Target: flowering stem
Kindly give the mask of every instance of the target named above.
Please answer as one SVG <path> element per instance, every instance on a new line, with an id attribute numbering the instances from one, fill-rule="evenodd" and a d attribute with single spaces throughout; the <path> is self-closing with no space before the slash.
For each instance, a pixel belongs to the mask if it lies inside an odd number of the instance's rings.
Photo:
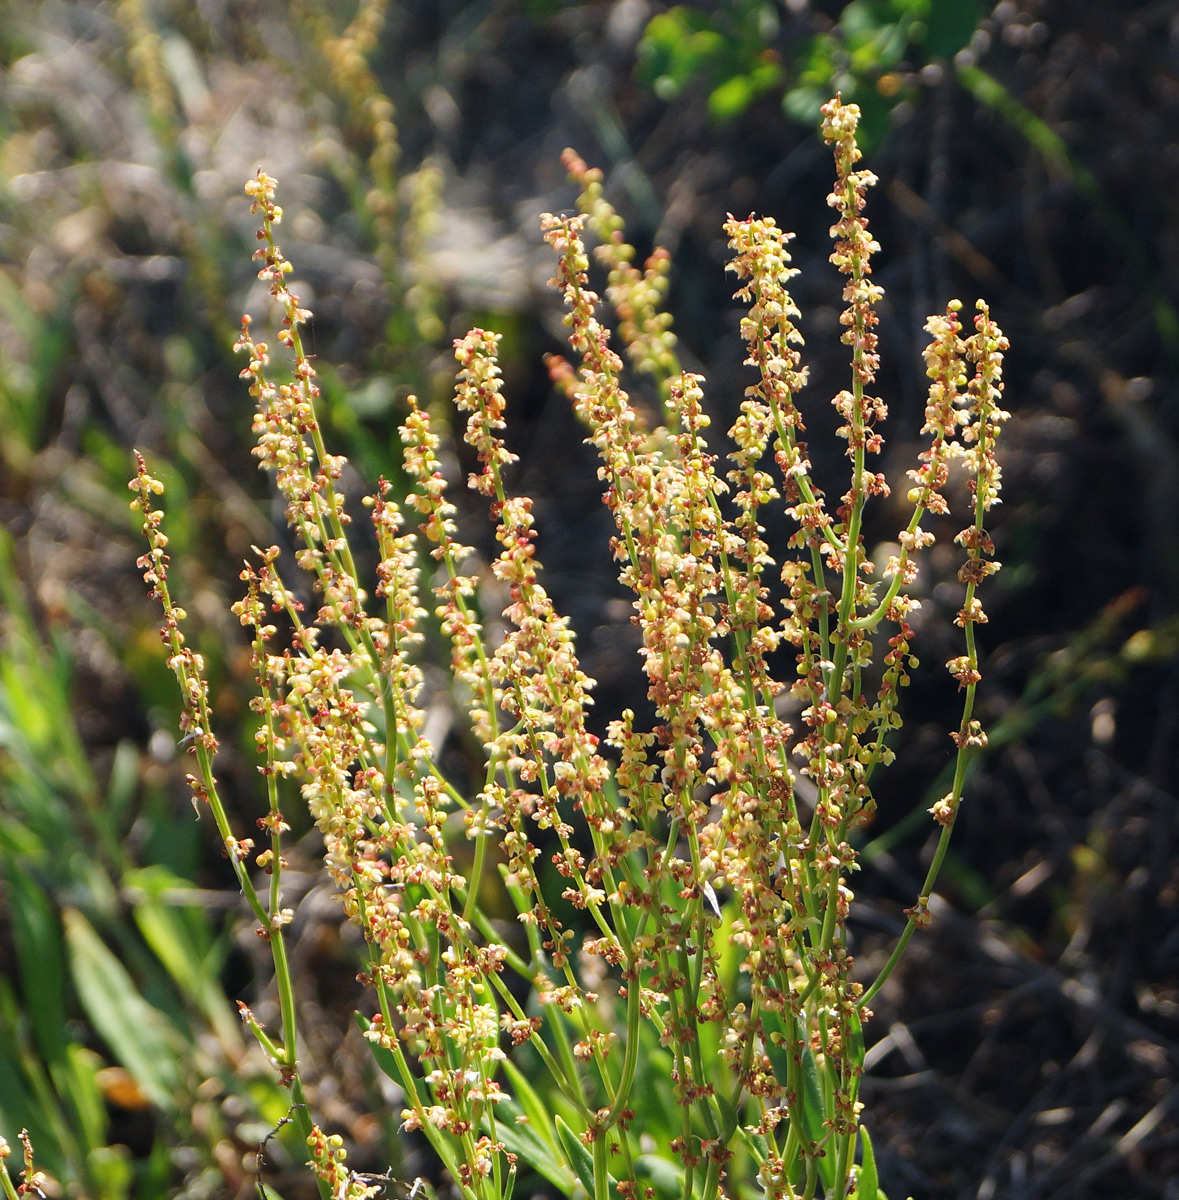
<path id="1" fill-rule="evenodd" d="M 186 615 L 172 600 L 167 580 L 167 538 L 162 529 L 163 513 L 153 507 L 152 497 L 164 493 L 163 484 L 148 475 L 143 457 L 137 452 L 138 473 L 128 486 L 138 495 L 131 505 L 144 515 L 144 533 L 151 549 L 139 561 L 154 596 L 160 601 L 164 616 L 162 634 L 170 653 L 169 663 L 176 675 L 185 705 L 182 724 L 191 740 L 189 751 L 197 760 L 199 776 L 187 775 L 195 803 L 207 803 L 245 899 L 271 949 L 280 1004 L 281 1045 L 266 1036 L 243 1005 L 243 1015 L 290 1090 L 293 1121 L 303 1137 L 309 1136 L 312 1127 L 298 1071 L 298 1041 L 296 1008 L 285 943 L 282 932 L 283 914 L 278 907 L 277 874 L 281 861 L 280 820 L 269 822 L 272 840 L 270 855 L 276 877 L 272 879 L 270 911 L 259 896 L 245 864 L 254 842 L 234 838 L 212 767 L 218 741 L 212 731 L 202 659 L 188 646 L 179 626 Z M 320 1190 L 324 1197 L 328 1194 L 321 1179 Z"/>

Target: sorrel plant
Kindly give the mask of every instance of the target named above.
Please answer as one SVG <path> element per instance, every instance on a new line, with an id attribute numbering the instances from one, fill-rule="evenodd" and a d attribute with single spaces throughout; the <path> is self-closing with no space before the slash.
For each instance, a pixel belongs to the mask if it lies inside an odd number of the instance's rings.
<path id="1" fill-rule="evenodd" d="M 580 216 L 543 218 L 575 358 L 549 364 L 597 447 L 620 579 L 632 593 L 654 726 L 641 729 L 632 710 L 609 722 L 605 748 L 587 726 L 593 684 L 578 664 L 572 631 L 541 584 L 531 500 L 511 493 L 496 335 L 476 328 L 456 343 L 456 402 L 480 465 L 468 483 L 488 501 L 500 552 L 486 573 L 460 537 L 440 455 L 442 434 L 412 398 L 403 428 L 405 496 L 384 479 L 366 500 L 381 554 L 373 587 L 362 583 L 350 545 L 340 457 L 328 452 L 316 416 L 317 376 L 300 331 L 310 316 L 285 283 L 292 268 L 275 241 L 275 181 L 261 172 L 245 188 L 261 218 L 260 272 L 282 316 L 278 342 L 294 369 L 278 380 L 269 346 L 241 324 L 260 465 L 273 473 L 319 606 L 308 614 L 269 547 L 241 573 L 248 593 L 233 609 L 252 635 L 267 812 L 258 822 L 266 848 L 231 828 L 213 771 L 217 745 L 200 656 L 187 644 L 172 594 L 159 492 L 142 459 L 132 485 L 150 546 L 140 565 L 165 614 L 163 633 L 182 693 L 194 799 L 211 812 L 247 902 L 273 952 L 282 1028 L 266 1031 L 243 1005 L 243 1016 L 281 1074 L 323 1195 L 344 1200 L 376 1194 L 383 1181 L 350 1171 L 340 1142 L 313 1123 L 300 1072 L 295 995 L 284 942 L 283 859 L 291 778 L 316 822 L 345 913 L 363 932 L 375 1010 L 363 1023 L 377 1063 L 404 1091 L 403 1123 L 426 1137 L 457 1191 L 470 1200 L 508 1197 L 520 1170 L 535 1172 L 568 1197 L 874 1197 L 882 1195 L 859 1096 L 867 1007 L 922 924 L 962 797 L 968 757 L 987 740 L 976 718 L 978 587 L 996 569 L 986 513 L 998 501 L 1003 337 L 982 302 L 969 333 L 954 302 L 928 322 L 926 448 L 909 474 L 912 515 L 887 563 L 872 564 L 864 547 L 864 509 L 890 489 L 873 466 L 887 406 L 872 393 L 878 364 L 872 239 L 862 212 L 872 173 L 855 169 L 857 108 L 832 100 L 822 111 L 836 166 L 833 262 L 845 278 L 842 342 L 851 349 L 851 385 L 835 397 L 851 478 L 833 512 L 811 472 L 797 397 L 805 382 L 785 234 L 769 217 L 726 222 L 752 380 L 731 431 L 727 469 L 707 447 L 701 376 L 679 371 L 663 300 L 668 259 L 659 251 L 639 271 L 595 171 L 567 156 L 583 188 Z M 847 941 L 856 830 L 873 812 L 873 774 L 893 760 L 887 735 L 902 723 L 897 698 L 913 667 L 910 587 L 956 464 L 967 474 L 972 502 L 960 543 L 964 650 L 947 665 L 964 696 L 952 789 L 930 811 L 941 829 L 927 877 L 893 953 L 874 980 L 857 979 Z M 458 778 L 424 731 L 422 651 L 427 631 L 448 641 L 453 697 L 482 761 Z M 587 222 L 599 237 L 623 350 L 658 382 L 665 424 L 653 429 L 622 387 L 624 364 L 600 315 L 582 235 Z M 796 526 L 780 565 L 763 535 L 763 511 L 781 503 Z M 790 680 L 775 679 L 770 663 L 794 662 Z M 485 614 L 507 601 L 498 636 Z M 783 717 L 791 697 L 800 715 L 797 733 Z M 518 929 L 498 918 L 510 904 Z"/>

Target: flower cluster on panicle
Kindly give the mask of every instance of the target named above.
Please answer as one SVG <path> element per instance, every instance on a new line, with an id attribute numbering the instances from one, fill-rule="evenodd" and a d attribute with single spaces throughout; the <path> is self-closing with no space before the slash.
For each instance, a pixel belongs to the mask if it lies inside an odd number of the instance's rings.
<path id="1" fill-rule="evenodd" d="M 918 455 L 922 465 L 908 473 L 915 486 L 907 495 L 910 502 L 938 516 L 950 511 L 942 492 L 948 480 L 950 460 L 962 452 L 962 444 L 954 440 L 956 427 L 969 421 L 968 415 L 957 410 L 966 376 L 961 337 L 960 302 L 952 300 L 943 315 L 930 316 L 925 328 L 931 339 L 924 353 L 927 377 L 930 381 L 923 433 L 931 435 L 930 447 Z"/>
<path id="2" fill-rule="evenodd" d="M 323 839 L 326 869 L 366 944 L 363 976 L 377 1000 L 365 1034 L 405 1092 L 404 1124 L 428 1138 L 465 1200 L 502 1200 L 511 1193 L 518 1155 L 549 1177 L 638 1200 L 647 1186 L 639 1157 L 655 1151 L 675 1166 L 677 1193 L 713 1200 L 759 1187 L 774 1198 L 849 1197 L 870 1173 L 871 1142 L 861 1132 L 862 1019 L 915 929 L 929 922 L 928 901 L 964 789 L 968 756 L 986 743 L 974 706 L 980 674 L 975 628 L 986 619 L 976 590 L 998 567 L 985 515 L 999 499 L 1003 336 L 981 302 L 972 335 L 964 334 L 956 300 L 928 323 L 926 445 L 910 475 L 912 513 L 892 560 L 878 572 L 863 548 L 863 511 L 889 484 L 865 464 L 881 447 L 885 404 L 867 394 L 878 368 L 872 241 L 862 212 L 871 173 L 855 169 L 857 108 L 834 100 L 822 110 L 836 165 L 834 261 L 845 277 L 842 341 L 850 348 L 851 386 L 834 397 L 851 461 L 850 486 L 830 513 L 808 457 L 799 395 L 806 384 L 786 233 L 765 216 L 726 221 L 748 365 L 755 372 L 730 431 L 726 461 L 710 450 L 703 377 L 680 369 L 665 313 L 667 257 L 657 250 L 641 272 L 596 173 L 570 152 L 565 165 L 581 186 L 580 215 L 542 217 L 566 311 L 571 358 L 549 361 L 596 450 L 620 583 L 630 591 L 652 721 L 646 728 L 631 709 L 607 723 L 604 749 L 588 722 L 594 684 L 581 668 L 572 628 L 543 585 L 532 500 L 512 492 L 498 335 L 476 328 L 455 342 L 455 405 L 478 463 L 467 484 L 487 502 L 498 550 L 484 570 L 459 536 L 439 430 L 413 396 L 401 428 L 405 491 L 383 479 L 365 500 L 380 553 L 370 593 L 351 554 L 340 458 L 327 453 L 315 413 L 319 386 L 300 331 L 310 317 L 286 283 L 292 269 L 275 241 L 275 181 L 261 172 L 245 188 L 262 220 L 256 257 L 280 317 L 278 340 L 290 379 L 274 378 L 269 347 L 241 324 L 260 465 L 272 473 L 318 602 L 309 613 L 282 575 L 278 548 L 257 549 L 235 611 L 252 636 L 267 850 L 229 830 L 212 775 L 213 737 L 201 661 L 186 645 L 167 585 L 167 541 L 143 459 L 132 485 L 150 549 L 139 562 L 164 611 L 164 638 L 186 702 L 183 723 L 202 768 L 193 793 L 209 802 L 241 885 L 274 951 L 285 1033 L 280 1043 L 246 1017 L 304 1112 L 281 893 L 284 781 L 294 779 Z M 953 458 L 969 473 L 974 512 L 961 533 L 964 653 L 948 664 L 965 693 L 953 787 L 931 810 L 941 828 L 932 866 L 893 955 L 870 985 L 858 980 L 847 936 L 856 828 L 873 812 L 873 773 L 892 760 L 887 737 L 901 722 L 897 698 L 916 665 L 908 588 L 933 537 L 920 523 L 946 514 Z M 591 284 L 585 230 L 596 234 L 623 351 L 659 384 L 664 423 L 654 428 L 623 385 L 624 363 Z M 435 630 L 449 647 L 455 741 L 442 744 L 425 712 L 423 661 Z M 340 1143 L 304 1119 L 312 1169 L 333 1198 L 370 1196 L 372 1179 L 348 1170 Z M 669 1063 L 662 1089 L 676 1131 L 656 1147 L 650 1131 L 668 1126 L 632 1102 L 646 1062 Z M 513 1058 L 523 1046 L 562 1098 L 551 1114 Z M 766 506 L 781 504 L 796 526 L 780 561 L 765 532 Z M 507 934 L 498 916 L 510 905 L 520 930 Z M 265 901 L 254 888 L 251 865 L 269 882 Z M 791 677 L 778 677 L 783 651 L 793 656 Z M 503 623 L 486 616 L 498 596 Z"/>
<path id="3" fill-rule="evenodd" d="M 204 660 L 187 642 L 180 626 L 188 614 L 172 600 L 168 584 L 168 536 L 163 530 L 164 511 L 155 507 L 157 498 L 164 494 L 164 483 L 148 474 L 143 455 L 136 451 L 137 473 L 127 487 L 137 494 L 131 503 L 131 509 L 143 515 L 142 531 L 150 549 L 136 561 L 149 588 L 149 595 L 161 604 L 164 616 L 161 634 L 169 653 L 168 666 L 177 675 L 182 697 L 181 730 L 186 743 L 211 761 L 218 748 L 217 738 L 212 730 L 207 684 L 204 678 Z M 196 800 L 208 800 L 203 780 L 191 775 L 187 777 Z"/>
<path id="4" fill-rule="evenodd" d="M 440 438 L 433 430 L 427 413 L 419 408 L 416 397 L 409 397 L 410 411 L 400 430 L 406 472 L 416 486 L 409 499 L 421 517 L 423 535 L 432 545 L 431 554 L 445 567 L 432 591 L 439 602 L 434 611 L 451 646 L 451 675 L 457 686 L 467 688 L 465 701 L 474 736 L 484 746 L 494 737 L 494 716 L 501 699 L 490 678 L 483 629 L 473 605 L 479 582 L 476 575 L 460 573 L 460 568 L 473 558 L 474 550 L 456 541 L 455 507 L 446 496 L 446 483 L 438 456 Z M 416 570 L 412 557 L 406 561 L 407 570 Z"/>
<path id="5" fill-rule="evenodd" d="M 855 139 L 860 113 L 857 105 L 843 105 L 837 97 L 823 106 L 822 136 L 835 149 L 836 187 L 828 197 L 828 205 L 839 212 L 839 221 L 830 229 L 836 245 L 830 259 L 848 279 L 843 293 L 847 307 L 840 320 L 845 329 L 841 340 L 852 349 L 853 382 L 858 385 L 853 406 L 845 399 L 837 400 L 837 407 L 854 427 L 839 433 L 850 439 L 849 452 L 865 434 L 866 403 L 872 415 L 882 420 L 888 414 L 879 400 L 867 401 L 860 391 L 873 382 L 879 362 L 877 335 L 873 332 L 877 322 L 874 307 L 883 296 L 883 289 L 871 283 L 871 256 L 879 250 L 879 244 L 871 237 L 863 210 L 866 204 L 866 190 L 878 181 L 872 171 L 852 169 L 862 156 Z M 868 449 L 879 449 L 869 442 Z"/>
<path id="6" fill-rule="evenodd" d="M 484 804 L 495 813 L 513 885 L 530 897 L 533 909 L 523 916 L 546 933 L 543 946 L 557 969 L 568 969 L 568 936 L 544 894 L 534 865 L 537 855 L 529 825 L 555 832 L 560 848 L 550 858 L 566 884 L 561 895 L 575 906 L 600 915 L 607 902 L 608 862 L 589 862 L 573 842 L 569 813 L 579 811 L 589 827 L 596 848 L 607 859 L 618 825 L 602 795 L 610 772 L 586 723 L 593 683 L 580 668 L 567 618 L 559 617 L 538 578 L 531 500 L 507 495 L 501 469 L 516 460 L 496 432 L 504 427 L 500 372 L 495 358 L 498 336 L 476 328 L 454 344 L 460 368 L 454 403 L 468 417 L 463 439 L 476 450 L 481 471 L 470 478 L 470 486 L 490 500 L 501 552 L 492 565 L 492 573 L 507 587 L 510 602 L 504 613 L 511 628 L 486 665 L 488 682 L 504 713 L 514 719 L 511 727 L 500 726 L 487 744 L 489 767 L 502 769 L 503 778 L 482 793 Z M 566 986 L 576 990 L 575 978 L 569 973 Z"/>
<path id="7" fill-rule="evenodd" d="M 6 1161 L 11 1156 L 12 1148 L 4 1138 L 0 1136 L 0 1188 L 6 1197 L 20 1197 L 31 1196 L 43 1198 L 62 1189 L 58 1181 L 36 1166 L 32 1139 L 27 1130 L 22 1129 L 19 1136 L 23 1149 L 23 1168 L 19 1175 L 20 1183 L 14 1188 L 8 1175 Z"/>
<path id="8" fill-rule="evenodd" d="M 998 502 L 1001 483 L 1001 471 L 995 453 L 995 445 L 1001 424 L 1011 415 L 999 406 L 1002 395 L 1002 364 L 1009 342 L 990 315 L 989 307 L 980 300 L 974 324 L 976 331 L 968 346 L 967 357 L 975 366 L 975 375 L 968 388 L 973 421 L 964 433 L 964 440 L 970 445 L 964 456 L 974 480 L 972 488 L 979 506 L 976 515 L 985 512 Z M 993 553 L 993 546 L 989 546 L 986 553 Z"/>
<path id="9" fill-rule="evenodd" d="M 966 391 L 966 415 L 962 436 L 974 507 L 972 524 L 958 533 L 954 541 L 966 548 L 967 556 L 957 575 L 966 586 L 965 600 L 954 621 L 964 629 L 967 653 L 951 660 L 946 666 L 967 694 L 960 729 L 951 736 L 960 750 L 987 745 L 987 739 L 979 721 L 973 718 L 974 689 L 981 677 L 973 627 L 989 620 L 976 593 L 981 582 L 1000 569 L 1000 564 L 993 559 L 995 545 L 986 527 L 986 513 L 998 502 L 1002 474 L 994 450 L 1002 423 L 1010 416 L 999 404 L 1003 393 L 1002 364 L 1008 341 L 990 315 L 987 305 L 979 300 L 974 335 L 965 340 L 965 356 L 975 369 Z M 940 802 L 933 813 L 941 823 L 950 826 L 957 803 L 956 797 L 948 804 Z"/>
<path id="10" fill-rule="evenodd" d="M 656 247 L 640 269 L 634 265 L 635 248 L 624 239 L 622 220 L 604 197 L 602 171 L 588 166 L 572 149 L 566 149 L 561 157 L 571 179 L 582 188 L 577 204 L 598 242 L 594 254 L 608 269 L 606 296 L 618 318 L 618 333 L 636 370 L 664 383 L 682 371 L 675 352 L 676 338 L 671 329 L 673 317 L 662 308 L 668 292 L 671 258 L 665 249 Z"/>
<path id="11" fill-rule="evenodd" d="M 263 468 L 273 472 L 280 492 L 287 503 L 286 518 L 303 543 L 298 564 L 314 573 L 333 622 L 351 627 L 354 635 L 364 623 L 363 601 L 344 528 L 352 521 L 345 509 L 345 497 L 337 487 L 346 460 L 327 452 L 314 408 L 319 395 L 315 369 L 305 348 L 300 327 L 312 316 L 286 284 L 292 267 L 275 241 L 274 230 L 282 218 L 282 209 L 273 202 L 275 181 L 261 171 L 245 187 L 252 199 L 251 212 L 262 212 L 263 222 L 257 236 L 262 244 L 253 257 L 262 264 L 258 273 L 282 313 L 278 339 L 294 358 L 291 382 L 275 383 L 268 378 L 269 345 L 252 340 L 250 317 L 245 315 L 235 350 L 248 354 L 249 362 L 240 375 L 250 381 L 250 393 L 257 403 L 253 429 L 256 439 L 254 452 Z"/>
<path id="12" fill-rule="evenodd" d="M 367 206 L 379 222 L 391 223 L 393 215 L 388 194 L 400 152 L 393 104 L 382 91 L 368 60 L 377 48 L 387 15 L 388 0 L 362 0 L 351 22 L 337 38 L 330 35 L 330 27 L 314 29 L 330 68 L 335 86 L 348 103 L 353 121 L 366 129 L 372 143 L 369 165 L 376 187 L 366 198 Z"/>
<path id="13" fill-rule="evenodd" d="M 366 1186 L 353 1175 L 346 1165 L 347 1154 L 340 1135 L 326 1135 L 318 1125 L 314 1125 L 307 1141 L 311 1166 L 317 1178 L 326 1184 L 330 1195 L 345 1200 L 365 1200 L 379 1193 L 380 1189 L 377 1185 Z"/>

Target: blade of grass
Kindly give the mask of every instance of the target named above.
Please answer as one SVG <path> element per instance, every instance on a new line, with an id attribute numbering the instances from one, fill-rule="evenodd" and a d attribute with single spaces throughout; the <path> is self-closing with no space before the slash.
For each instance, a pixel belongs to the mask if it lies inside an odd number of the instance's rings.
<path id="1" fill-rule="evenodd" d="M 18 970 L 25 1002 L 24 1006 L 38 1050 L 46 1062 L 59 1062 L 66 1053 L 65 968 L 61 935 L 52 904 L 45 892 L 10 854 L 4 854 L 1 860 L 9 894 L 7 907 L 18 960 Z"/>
<path id="2" fill-rule="evenodd" d="M 153 1104 L 165 1111 L 175 1110 L 181 1078 L 178 1063 L 178 1036 L 157 1010 L 142 997 L 134 980 L 103 942 L 85 916 L 77 909 L 67 909 L 63 914 L 67 946 L 79 997 L 93 1026 L 107 1044 L 117 1061 L 130 1072 Z"/>

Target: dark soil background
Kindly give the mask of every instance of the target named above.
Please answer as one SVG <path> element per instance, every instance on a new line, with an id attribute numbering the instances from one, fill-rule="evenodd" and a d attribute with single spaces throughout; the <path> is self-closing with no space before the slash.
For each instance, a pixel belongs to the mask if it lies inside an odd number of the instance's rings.
<path id="1" fill-rule="evenodd" d="M 892 1197 L 1063 1200 L 1179 1197 L 1179 808 L 1179 6 L 1175 3 L 1002 2 L 955 64 L 901 63 L 905 98 L 886 110 L 866 163 L 879 177 L 868 211 L 880 252 L 882 393 L 891 408 L 885 466 L 895 488 L 914 459 L 924 403 L 921 325 L 951 297 L 985 296 L 1009 338 L 1003 503 L 992 523 L 1003 569 L 988 597 L 982 708 L 991 743 L 972 781 L 930 928 L 877 1002 L 863 1094 Z M 34 432 L 4 459 L 0 517 L 17 541 L 22 583 L 43 624 L 71 640 L 76 668 L 76 721 L 100 770 L 122 738 L 148 749 L 168 719 L 167 685 L 126 663 L 152 616 L 139 597 L 134 541 L 103 490 L 128 446 L 180 456 L 190 487 L 188 553 L 225 567 L 186 568 L 207 641 L 238 644 L 222 600 L 236 588 L 232 567 L 252 541 L 270 540 L 266 493 L 247 456 L 248 402 L 218 339 L 252 303 L 242 182 L 259 162 L 280 179 L 289 227 L 283 246 L 306 280 L 317 355 L 340 373 L 335 423 L 361 473 L 394 469 L 386 413 L 348 407 L 349 383 L 385 371 L 393 398 L 412 386 L 439 389 L 446 346 L 412 365 L 376 356 L 391 304 L 349 204 L 347 178 L 323 169 L 321 113 L 308 105 L 307 30 L 285 10 L 226 2 L 159 9 L 154 19 L 198 46 L 209 92 L 180 124 L 197 207 L 175 203 L 155 175 L 137 90 L 107 5 L 6 6 L 10 134 L 3 266 L 58 331 Z M 671 303 L 685 366 L 702 372 L 716 430 L 728 428 L 747 383 L 721 225 L 726 213 L 764 212 L 792 231 L 810 383 L 805 396 L 817 473 L 837 480 L 841 449 L 824 447 L 828 397 L 845 385 L 847 365 L 838 338 L 839 281 L 827 261 L 831 159 L 815 133 L 783 117 L 779 87 L 724 124 L 710 116 L 702 80 L 663 100 L 636 78 L 636 49 L 648 19 L 669 6 L 641 0 L 567 4 L 394 2 L 371 68 L 394 103 L 403 165 L 432 161 L 442 174 L 442 208 L 425 257 L 451 336 L 473 321 L 503 329 L 518 488 L 536 497 L 548 587 L 576 623 L 602 720 L 644 697 L 606 547 L 610 526 L 581 434 L 540 363 L 562 336 L 537 214 L 573 207 L 558 155 L 567 144 L 605 170 L 607 190 L 641 251 L 660 243 L 674 254 Z M 918 889 L 934 833 L 925 814 L 950 755 L 955 692 L 939 665 L 956 652 L 952 554 L 928 571 L 918 650 L 926 665 L 910 690 L 897 767 L 880 784 L 880 812 L 866 839 L 855 930 L 865 971 L 882 961 Z M 349 1061 L 339 1042 L 356 1000 L 329 915 L 308 913 L 300 962 L 317 980 L 313 1049 L 323 1064 Z M 768 47 L 789 67 L 807 37 L 832 26 L 843 5 L 791 0 Z M 228 711 L 242 704 L 249 670 L 227 649 L 216 684 Z M 231 250 L 206 292 L 194 274 L 203 237 Z M 86 197 L 69 168 L 78 162 L 107 162 L 102 198 Z M 344 1086 L 331 1115 L 358 1138 L 366 1115 Z M 225 773 L 251 811 L 250 764 L 230 748 Z M 968 86 L 973 64 L 1003 85 L 1006 108 Z M 893 538 L 902 510 L 884 505 L 872 520 L 875 542 Z M 224 869 L 213 861 L 194 867 L 223 890 Z"/>

